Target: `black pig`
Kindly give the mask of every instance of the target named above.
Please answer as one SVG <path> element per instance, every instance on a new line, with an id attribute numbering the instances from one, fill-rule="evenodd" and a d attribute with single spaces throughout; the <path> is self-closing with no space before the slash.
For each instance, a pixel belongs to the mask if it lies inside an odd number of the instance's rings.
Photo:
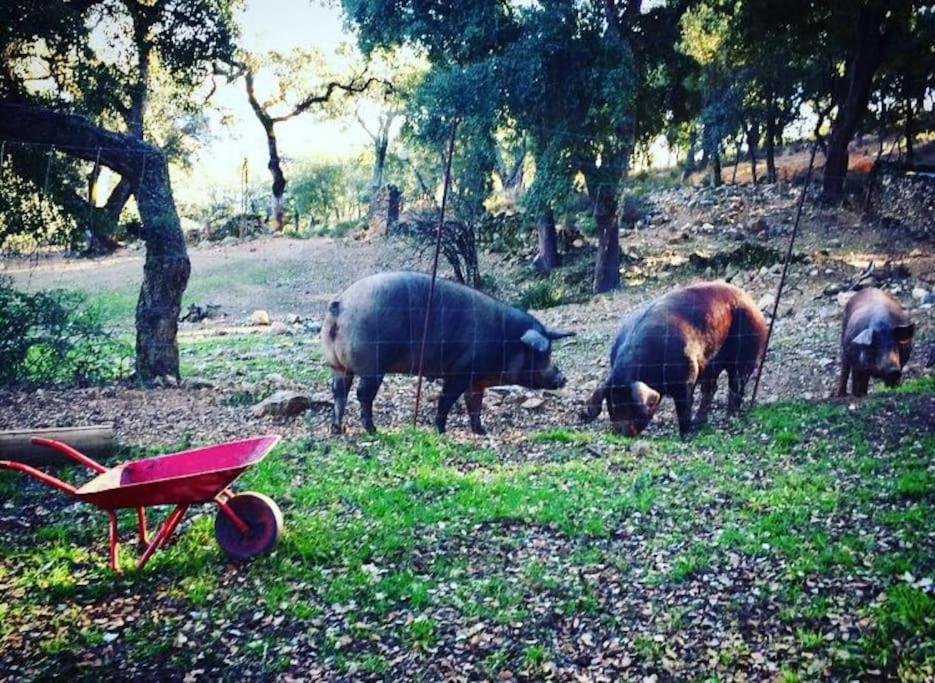
<path id="1" fill-rule="evenodd" d="M 511 383 L 537 389 L 558 389 L 566 383 L 563 374 L 550 362 L 551 342 L 574 333 L 550 330 L 530 315 L 465 286 L 439 279 L 434 292 L 422 367 L 423 377 L 444 380 L 435 423 L 440 432 L 445 431 L 448 413 L 463 393 L 473 433 L 485 434 L 480 417 L 484 388 Z M 369 433 L 375 431 L 371 406 L 386 373 L 418 374 L 430 279 L 426 274 L 411 272 L 393 272 L 374 275 L 357 281 L 330 303 L 321 331 L 325 360 L 331 366 L 334 403 L 332 433 L 341 433 L 347 396 L 355 376 L 360 378 L 357 389 L 363 425 Z"/>
<path id="2" fill-rule="evenodd" d="M 702 397 L 698 412 L 698 424 L 705 422 L 716 388 L 718 376 L 726 370 L 729 382 L 728 413 L 739 411 L 746 382 L 755 368 L 765 343 L 766 325 L 763 316 L 751 299 L 742 290 L 723 282 L 694 284 L 672 291 L 625 316 L 612 347 L 610 358 L 611 369 L 606 380 L 593 394 L 582 417 L 590 422 L 599 415 L 606 400 L 614 431 L 634 436 L 643 431 L 657 410 L 663 395 L 673 396 L 676 408 L 680 434 L 685 437 L 692 429 L 692 402 L 696 383 L 701 385 Z"/>
<path id="3" fill-rule="evenodd" d="M 876 288 L 868 288 L 860 291 L 849 300 L 845 308 L 841 344 L 841 374 L 838 387 L 838 396 L 846 396 L 848 376 L 852 376 L 851 387 L 854 396 L 863 396 L 867 393 L 870 377 L 882 378 L 887 386 L 895 386 L 900 382 L 902 370 L 910 357 L 914 327 L 898 302 L 888 293 Z"/>

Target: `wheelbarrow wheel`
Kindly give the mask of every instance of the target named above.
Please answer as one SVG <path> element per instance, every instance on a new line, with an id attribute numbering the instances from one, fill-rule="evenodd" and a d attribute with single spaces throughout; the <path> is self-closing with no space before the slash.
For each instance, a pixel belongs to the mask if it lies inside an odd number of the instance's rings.
<path id="1" fill-rule="evenodd" d="M 254 492 L 246 492 L 235 495 L 225 503 L 249 528 L 244 534 L 227 515 L 222 508 L 218 510 L 215 522 L 215 534 L 217 541 L 223 552 L 233 559 L 244 560 L 269 552 L 277 545 L 283 526 L 282 514 L 277 504 L 267 496 Z"/>

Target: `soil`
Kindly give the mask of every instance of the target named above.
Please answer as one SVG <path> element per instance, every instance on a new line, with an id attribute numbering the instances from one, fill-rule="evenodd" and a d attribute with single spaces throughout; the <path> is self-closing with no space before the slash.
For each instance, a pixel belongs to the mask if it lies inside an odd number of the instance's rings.
<path id="1" fill-rule="evenodd" d="M 776 292 L 800 188 L 779 184 L 773 187 L 725 186 L 716 190 L 683 188 L 654 193 L 646 219 L 620 234 L 627 264 L 622 287 L 615 293 L 535 313 L 549 325 L 577 330 L 579 336 L 559 343 L 553 357 L 569 379 L 567 387 L 555 392 L 534 392 L 515 387 L 488 391 L 483 418 L 492 439 L 522 439 L 525 433 L 548 426 L 577 424 L 581 405 L 605 372 L 610 345 L 620 317 L 640 303 L 688 281 L 728 277 L 768 309 L 763 297 Z M 862 281 L 889 289 L 901 302 L 917 325 L 914 354 L 904 376 L 925 375 L 935 339 L 932 305 L 913 298 L 913 289 L 935 290 L 935 256 L 930 244 L 867 220 L 848 207 L 824 208 L 807 203 L 782 299 L 757 400 L 814 399 L 830 396 L 836 385 L 841 312 L 848 288 L 872 262 L 879 279 Z M 384 239 L 318 238 L 303 240 L 269 236 L 223 247 L 207 244 L 191 247 L 192 274 L 188 292 L 198 303 L 219 305 L 222 318 L 181 325 L 181 336 L 217 334 L 248 322 L 252 310 L 265 309 L 275 321 L 296 315 L 307 321 L 321 320 L 327 302 L 354 280 L 376 271 L 408 267 L 424 269 L 428 266 L 401 243 Z M 311 411 L 304 419 L 254 418 L 249 405 L 227 405 L 223 389 L 193 389 L 184 385 L 146 391 L 129 385 L 95 388 L 0 392 L 0 423 L 17 428 L 75 425 L 98 421 L 115 421 L 119 440 L 130 443 L 204 442 L 270 430 L 288 436 L 327 434 L 327 406 Z M 5 272 L 24 288 L 67 287 L 97 292 L 134 290 L 142 272 L 142 253 L 125 250 L 106 258 L 79 260 L 55 256 L 6 262 Z M 414 378 L 388 377 L 375 404 L 377 426 L 401 425 L 411 420 Z M 501 283 L 532 279 L 531 252 L 517 258 L 483 252 L 482 269 Z M 668 400 L 647 434 L 672 431 L 674 413 Z M 460 437 L 471 439 L 462 407 L 454 411 L 449 427 Z M 431 407 L 438 388 L 430 385 L 420 421 L 431 425 Z M 360 430 L 353 398 L 347 422 L 353 434 Z M 721 420 L 726 389 L 720 388 L 713 421 Z M 526 409 L 518 406 L 533 395 L 546 399 L 540 407 Z M 765 263 L 729 263 L 738 254 L 751 254 Z M 324 382 L 302 388 L 318 394 L 329 391 Z M 606 429 L 606 421 L 598 420 L 593 429 Z M 727 262 L 726 268 L 704 267 Z"/>

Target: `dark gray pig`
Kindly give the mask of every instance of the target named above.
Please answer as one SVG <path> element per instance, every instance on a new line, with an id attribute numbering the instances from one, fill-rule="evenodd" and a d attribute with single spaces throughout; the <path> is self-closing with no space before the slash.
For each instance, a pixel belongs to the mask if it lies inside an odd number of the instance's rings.
<path id="1" fill-rule="evenodd" d="M 841 374 L 838 387 L 838 396 L 846 396 L 848 376 L 852 376 L 851 387 L 853 396 L 863 396 L 867 393 L 870 377 L 882 378 L 887 386 L 895 386 L 900 382 L 902 371 L 910 356 L 915 326 L 909 322 L 908 317 L 898 302 L 888 293 L 876 288 L 868 288 L 860 291 L 849 300 L 845 308 L 841 344 Z"/>
<path id="2" fill-rule="evenodd" d="M 433 296 L 422 368 L 423 377 L 444 380 L 434 424 L 443 433 L 452 406 L 463 393 L 473 433 L 484 434 L 480 414 L 485 387 L 514 384 L 536 389 L 558 389 L 566 383 L 563 374 L 550 362 L 551 342 L 575 333 L 550 330 L 530 315 L 465 286 L 439 279 Z M 413 272 L 393 272 L 374 275 L 357 281 L 330 303 L 321 331 L 325 361 L 331 366 L 334 403 L 332 433 L 343 432 L 343 418 L 347 397 L 355 376 L 360 378 L 357 389 L 363 425 L 369 433 L 375 431 L 371 407 L 385 373 L 418 374 L 420 353 L 430 282 L 429 275 Z"/>
<path id="3" fill-rule="evenodd" d="M 738 288 L 723 282 L 703 282 L 674 290 L 625 316 L 612 347 L 610 358 L 611 369 L 606 380 L 593 394 L 582 417 L 586 421 L 593 421 L 600 413 L 605 400 L 615 432 L 633 436 L 643 431 L 656 412 L 663 395 L 674 398 L 680 433 L 684 437 L 691 431 L 693 394 L 696 384 L 701 385 L 702 397 L 698 412 L 698 424 L 705 422 L 716 389 L 718 376 L 724 371 L 728 373 L 729 388 L 728 413 L 739 411 L 746 382 L 755 368 L 765 343 L 766 325 L 763 316 L 749 296 Z"/>

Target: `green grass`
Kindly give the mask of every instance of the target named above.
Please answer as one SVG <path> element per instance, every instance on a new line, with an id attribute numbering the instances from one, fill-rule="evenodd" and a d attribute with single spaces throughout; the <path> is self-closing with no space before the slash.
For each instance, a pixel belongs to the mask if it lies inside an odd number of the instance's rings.
<path id="1" fill-rule="evenodd" d="M 180 358 L 180 368 L 182 376 L 198 376 L 213 380 L 228 379 L 252 383 L 262 380 L 271 373 L 279 374 L 285 379 L 303 383 L 321 384 L 326 382 L 329 374 L 323 366 L 319 342 L 316 336 L 299 333 L 292 335 L 271 335 L 258 332 L 253 333 L 205 337 L 183 337 L 179 338 Z M 244 399 L 243 403 L 252 403 L 256 397 L 251 394 Z"/>
<path id="2" fill-rule="evenodd" d="M 787 680 L 808 679 L 811 657 L 827 660 L 835 676 L 857 678 L 870 669 L 913 677 L 934 664 L 932 596 L 905 579 L 930 574 L 930 540 L 935 531 L 931 506 L 930 435 L 911 434 L 878 448 L 871 415 L 884 408 L 874 397 L 852 410 L 841 404 L 780 403 L 759 408 L 731 432 L 706 431 L 691 442 L 659 437 L 636 459 L 624 439 L 558 427 L 534 433 L 529 441 L 550 446 L 547 459 L 526 458 L 526 444 L 494 450 L 423 430 L 402 429 L 363 439 L 301 439 L 282 444 L 238 481 L 238 488 L 266 492 L 283 507 L 287 528 L 275 553 L 233 570 L 222 557 L 213 537 L 213 513 L 193 517 L 176 542 L 155 555 L 143 573 L 128 568 L 132 547 L 123 549 L 126 578 L 112 578 L 104 565 L 104 519 L 81 505 L 36 520 L 15 548 L 0 548 L 0 647 L 24 623 L 41 622 L 61 604 L 77 611 L 124 595 L 156 596 L 174 607 L 163 619 L 155 606 L 123 631 L 119 644 L 138 659 L 158 661 L 169 653 L 184 668 L 219 635 L 191 636 L 192 645 L 173 648 L 175 623 L 206 612 L 205 634 L 242 621 L 265 625 L 244 641 L 241 654 L 269 675 L 289 666 L 290 657 L 276 648 L 302 632 L 334 670 L 392 677 L 395 664 L 374 643 L 387 642 L 427 661 L 442 641 L 477 626 L 500 635 L 475 653 L 477 670 L 495 679 L 503 669 L 538 677 L 547 662 L 567 656 L 540 620 L 567 625 L 577 620 L 591 629 L 624 628 L 634 616 L 621 613 L 616 601 L 634 590 L 654 595 L 631 638 L 632 656 L 648 667 L 658 666 L 669 644 L 655 635 L 679 632 L 694 613 L 661 598 L 670 591 L 705 598 L 714 577 L 734 578 L 762 570 L 761 582 L 743 586 L 739 599 L 770 607 L 795 648 L 782 663 Z M 72 648 L 101 648 L 102 628 L 95 624 L 76 624 L 51 631 L 35 642 L 48 671 Z M 186 347 L 185 361 L 210 374 L 220 348 L 251 355 L 265 350 L 270 338 L 245 336 L 198 341 Z M 751 646 L 731 634 L 699 666 L 710 675 L 744 671 Z M 825 640 L 842 612 L 859 626 L 859 638 Z M 855 575 L 874 588 L 859 594 L 841 590 Z M 16 490 L 19 503 L 40 501 L 38 490 Z M 607 593 L 607 573 L 619 574 L 619 593 Z M 17 480 L 3 475 L 0 491 L 18 489 Z M 590 442 L 603 450 L 601 458 L 582 447 Z M 133 449 L 133 456 L 176 448 Z M 928 383 L 903 385 L 923 395 Z M 740 603 L 720 606 L 729 617 Z M 273 371 L 266 365 L 249 368 L 250 373 Z M 130 529 L 132 515 L 120 519 Z M 706 670 L 709 660 L 722 670 Z"/>

